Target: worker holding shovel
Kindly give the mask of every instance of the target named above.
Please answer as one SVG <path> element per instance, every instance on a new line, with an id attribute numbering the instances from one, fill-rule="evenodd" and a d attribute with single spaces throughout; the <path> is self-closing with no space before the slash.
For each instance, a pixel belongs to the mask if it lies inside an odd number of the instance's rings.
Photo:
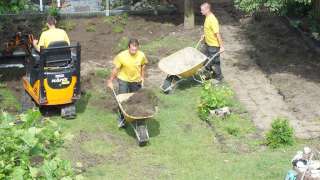
<path id="1" fill-rule="evenodd" d="M 206 18 L 205 17 L 204 30 L 204 35 L 202 35 L 201 40 L 201 41 L 205 40 L 205 53 L 209 58 L 214 56 L 217 53 L 222 53 L 224 50 L 223 42 L 220 33 L 219 27 L 219 23 L 217 19 L 211 10 L 211 6 L 210 4 L 206 2 L 201 5 L 201 12 Z M 220 65 L 220 55 L 218 55 L 207 65 L 206 69 L 209 71 L 214 72 L 216 76 L 215 79 L 220 82 L 223 78 Z M 213 69 L 214 66 L 214 71 Z"/>
<path id="2" fill-rule="evenodd" d="M 114 66 L 112 73 L 110 77 L 107 81 L 107 86 L 113 90 L 114 89 L 113 84 L 113 80 L 117 78 L 119 87 L 119 94 L 127 93 L 131 93 L 139 90 L 144 84 L 145 65 L 149 62 L 148 61 L 144 53 L 139 50 L 139 43 L 137 39 L 131 39 L 128 44 L 128 49 L 121 52 L 115 57 L 113 62 Z M 119 117 L 118 121 L 119 121 L 118 127 L 125 127 L 125 122 L 124 117 L 121 111 L 119 109 Z"/>

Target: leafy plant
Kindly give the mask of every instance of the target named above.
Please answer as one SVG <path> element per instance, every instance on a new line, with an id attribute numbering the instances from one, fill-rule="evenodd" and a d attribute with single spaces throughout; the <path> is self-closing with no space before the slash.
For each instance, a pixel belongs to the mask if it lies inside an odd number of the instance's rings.
<path id="1" fill-rule="evenodd" d="M 60 27 L 65 30 L 67 31 L 71 31 L 76 27 L 76 23 L 73 21 L 69 19 L 70 20 L 65 20 L 60 22 L 59 24 L 59 28 Z"/>
<path id="2" fill-rule="evenodd" d="M 242 10 L 248 13 L 252 13 L 265 9 L 271 12 L 281 13 L 288 12 L 287 9 L 288 9 L 287 4 L 288 6 L 288 1 L 284 0 L 235 0 L 235 5 L 237 8 Z M 311 0 L 294 0 L 289 3 L 296 2 L 297 2 L 305 4 L 310 4 L 311 2 Z"/>
<path id="3" fill-rule="evenodd" d="M 129 38 L 127 37 L 122 37 L 119 41 L 119 42 L 116 47 L 114 47 L 113 51 L 117 53 L 126 49 L 127 49 L 129 41 Z"/>
<path id="4" fill-rule="evenodd" d="M 25 114 L 18 115 L 18 119 L 5 112 L 0 115 L 0 142 L 1 146 L 0 151 L 0 179 L 6 178 L 13 179 L 53 179 L 70 178 L 74 176 L 73 170 L 69 162 L 56 157 L 56 152 L 63 142 L 59 128 L 55 122 L 48 120 L 41 122 L 41 115 L 39 111 L 29 111 Z"/>
<path id="5" fill-rule="evenodd" d="M 112 28 L 112 32 L 117 33 L 123 33 L 124 31 L 124 30 L 123 26 L 119 25 L 116 25 Z"/>
<path id="6" fill-rule="evenodd" d="M 101 78 L 105 78 L 109 76 L 111 72 L 111 70 L 106 68 L 102 68 L 97 70 L 96 69 L 95 75 Z"/>
<path id="7" fill-rule="evenodd" d="M 87 32 L 96 32 L 96 28 L 95 25 L 89 25 L 86 29 Z"/>
<path id="8" fill-rule="evenodd" d="M 104 23 L 111 25 L 117 24 L 120 25 L 126 25 L 128 20 L 128 16 L 129 17 L 127 13 L 124 13 L 124 14 L 116 16 L 111 16 L 105 17 L 103 21 L 104 21 Z"/>
<path id="9" fill-rule="evenodd" d="M 51 5 L 53 6 L 50 6 L 48 10 L 48 14 L 55 17 L 58 17 L 59 13 L 59 8 L 55 5 Z"/>
<path id="10" fill-rule="evenodd" d="M 209 82 L 208 82 L 204 84 L 201 94 L 200 99 L 200 103 L 198 107 L 198 113 L 201 119 L 205 119 L 209 116 L 210 110 L 212 110 L 220 108 L 227 106 L 231 106 L 234 94 L 232 90 L 228 87 L 223 85 L 219 86 L 213 85 Z"/>
<path id="11" fill-rule="evenodd" d="M 292 129 L 292 126 L 291 128 L 287 119 L 277 118 L 272 123 L 272 128 L 266 135 L 266 137 L 267 145 L 272 148 L 278 148 L 282 146 L 284 146 L 293 145 L 294 141 L 293 127 Z"/>
<path id="12" fill-rule="evenodd" d="M 30 0 L 3 0 L 1 1 L 0 2 L 0 14 L 9 13 L 18 13 L 25 10 L 34 10 L 34 8 Z"/>

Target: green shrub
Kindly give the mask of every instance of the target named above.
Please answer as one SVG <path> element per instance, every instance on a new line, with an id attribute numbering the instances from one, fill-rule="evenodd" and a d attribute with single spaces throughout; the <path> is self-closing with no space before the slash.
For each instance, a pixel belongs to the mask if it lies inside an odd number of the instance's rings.
<path id="1" fill-rule="evenodd" d="M 223 85 L 213 85 L 209 82 L 208 82 L 204 84 L 201 94 L 200 99 L 200 103 L 198 107 L 198 113 L 200 118 L 203 119 L 207 119 L 208 116 L 210 112 L 210 110 L 212 110 L 220 108 L 227 106 L 232 106 L 233 102 L 233 98 L 234 94 L 232 90 L 228 87 Z"/>
<path id="2" fill-rule="evenodd" d="M 267 145 L 272 148 L 278 148 L 284 146 L 293 145 L 294 141 L 294 135 L 293 130 L 292 126 L 291 128 L 287 119 L 277 118 L 272 123 L 272 128 L 271 130 L 267 132 L 266 137 Z"/>
<path id="3" fill-rule="evenodd" d="M 110 75 L 111 71 L 110 69 L 102 68 L 101 69 L 97 69 L 95 73 L 95 75 L 99 77 L 100 78 L 106 78 Z"/>
<path id="4" fill-rule="evenodd" d="M 225 129 L 227 133 L 233 136 L 239 136 L 240 134 L 240 128 L 236 127 L 226 127 Z"/>
<path id="5" fill-rule="evenodd" d="M 124 50 L 128 48 L 129 38 L 127 37 L 122 37 L 119 41 L 119 42 L 113 49 L 114 52 L 117 53 Z"/>
<path id="6" fill-rule="evenodd" d="M 59 27 L 67 31 L 71 31 L 76 27 L 76 23 L 74 21 L 68 20 L 63 20 L 65 21 L 61 21 L 59 24 Z"/>
<path id="7" fill-rule="evenodd" d="M 120 25 L 116 25 L 112 28 L 112 32 L 117 33 L 123 33 L 124 31 L 124 27 Z"/>
<path id="8" fill-rule="evenodd" d="M 96 28 L 95 25 L 89 25 L 86 29 L 87 32 L 96 32 Z"/>
<path id="9" fill-rule="evenodd" d="M 48 10 L 48 14 L 55 17 L 58 17 L 59 13 L 59 8 L 54 5 L 53 5 L 51 6 L 50 6 Z"/>
<path id="10" fill-rule="evenodd" d="M 128 14 L 126 13 L 123 14 L 118 16 L 111 16 L 105 17 L 103 21 L 104 21 L 104 23 L 111 25 L 126 25 L 127 23 L 128 18 Z"/>
<path id="11" fill-rule="evenodd" d="M 55 122 L 48 120 L 41 122 L 41 115 L 39 111 L 30 111 L 17 117 L 12 116 L 5 112 L 0 113 L 0 142 L 1 146 L 0 151 L 0 179 L 59 179 L 66 178 L 71 179 L 74 175 L 70 162 L 56 158 L 57 150 L 62 146 L 63 142 L 59 128 Z"/>

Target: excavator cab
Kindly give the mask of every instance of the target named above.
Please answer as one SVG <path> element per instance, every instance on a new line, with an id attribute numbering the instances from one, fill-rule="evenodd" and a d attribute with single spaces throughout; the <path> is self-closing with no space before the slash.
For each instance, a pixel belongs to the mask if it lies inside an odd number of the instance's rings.
<path id="1" fill-rule="evenodd" d="M 40 47 L 40 54 L 33 49 L 25 64 L 26 74 L 23 78 L 23 82 L 24 92 L 22 100 L 22 110 L 24 111 L 31 108 L 35 105 L 42 107 L 54 106 L 60 108 L 62 117 L 69 119 L 75 118 L 76 114 L 75 104 L 76 100 L 80 99 L 81 92 L 80 89 L 80 72 L 81 50 L 80 44 L 74 45 L 68 45 L 68 43 L 63 41 L 52 42 L 47 48 Z"/>

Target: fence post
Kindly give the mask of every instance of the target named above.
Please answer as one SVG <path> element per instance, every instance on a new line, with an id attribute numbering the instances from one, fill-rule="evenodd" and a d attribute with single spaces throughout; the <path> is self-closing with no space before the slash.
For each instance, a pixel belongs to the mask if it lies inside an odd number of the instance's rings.
<path id="1" fill-rule="evenodd" d="M 39 1 L 40 11 L 43 12 L 43 1 L 41 0 Z"/>
<path id="2" fill-rule="evenodd" d="M 110 16 L 110 0 L 105 0 L 106 2 L 106 16 Z"/>

